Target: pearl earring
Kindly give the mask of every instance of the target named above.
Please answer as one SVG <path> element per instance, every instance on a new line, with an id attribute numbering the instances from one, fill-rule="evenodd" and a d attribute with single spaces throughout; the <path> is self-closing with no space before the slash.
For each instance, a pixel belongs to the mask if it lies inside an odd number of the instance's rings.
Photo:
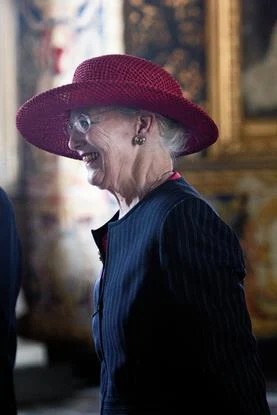
<path id="1" fill-rule="evenodd" d="M 141 145 L 145 143 L 146 139 L 144 136 L 139 135 L 135 135 L 132 140 L 132 144 L 135 145 Z"/>

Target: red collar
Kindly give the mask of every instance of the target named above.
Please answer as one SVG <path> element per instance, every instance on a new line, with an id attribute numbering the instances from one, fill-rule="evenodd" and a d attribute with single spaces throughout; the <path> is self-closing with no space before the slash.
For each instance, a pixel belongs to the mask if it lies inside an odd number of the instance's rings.
<path id="1" fill-rule="evenodd" d="M 176 180 L 180 178 L 181 176 L 181 174 L 179 172 L 175 171 L 173 171 L 172 175 L 167 179 L 170 180 Z"/>

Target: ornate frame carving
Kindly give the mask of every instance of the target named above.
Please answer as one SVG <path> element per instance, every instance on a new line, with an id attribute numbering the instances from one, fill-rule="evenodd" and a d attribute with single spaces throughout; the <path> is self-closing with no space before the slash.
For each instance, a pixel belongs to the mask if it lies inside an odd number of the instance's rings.
<path id="1" fill-rule="evenodd" d="M 277 119 L 272 118 L 266 119 L 248 119 L 244 117 L 241 101 L 241 57 L 240 27 L 241 23 L 240 0 L 207 0 L 207 39 L 208 61 L 208 108 L 209 112 L 219 125 L 220 133 L 220 144 L 212 146 L 209 152 L 210 158 L 220 158 L 226 156 L 241 156 L 245 158 L 254 157 L 258 159 L 273 159 L 277 154 Z"/>

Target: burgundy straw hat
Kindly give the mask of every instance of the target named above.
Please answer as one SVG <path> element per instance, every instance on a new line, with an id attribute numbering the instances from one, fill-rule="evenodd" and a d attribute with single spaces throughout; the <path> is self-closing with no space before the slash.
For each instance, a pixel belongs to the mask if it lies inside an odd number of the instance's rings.
<path id="1" fill-rule="evenodd" d="M 218 129 L 214 122 L 204 110 L 184 97 L 179 83 L 167 72 L 159 66 L 145 59 L 125 54 L 114 54 L 95 57 L 84 61 L 76 69 L 72 83 L 52 89 L 34 96 L 23 104 L 17 112 L 16 120 L 17 128 L 24 138 L 32 144 L 51 153 L 80 160 L 78 153 L 70 150 L 68 146 L 68 140 L 65 127 L 69 117 L 69 110 L 75 110 L 83 107 L 106 106 L 115 105 L 143 109 L 161 114 L 178 122 L 184 126 L 189 133 L 189 138 L 185 148 L 179 155 L 187 155 L 201 151 L 215 142 L 218 136 Z"/>

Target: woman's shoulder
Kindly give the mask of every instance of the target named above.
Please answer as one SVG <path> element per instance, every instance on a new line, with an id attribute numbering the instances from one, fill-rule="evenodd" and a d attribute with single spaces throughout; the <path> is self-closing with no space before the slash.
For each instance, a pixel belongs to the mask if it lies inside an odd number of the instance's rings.
<path id="1" fill-rule="evenodd" d="M 191 185 L 181 178 L 177 180 L 165 182 L 153 191 L 140 203 L 136 206 L 130 217 L 131 220 L 139 220 L 139 218 L 145 222 L 148 222 L 153 224 L 161 223 L 165 220 L 167 216 L 172 214 L 174 217 L 174 211 L 178 215 L 179 207 L 190 210 L 193 205 L 197 204 L 197 201 L 203 201 L 204 204 L 208 204 L 200 193 Z"/>
<path id="2" fill-rule="evenodd" d="M 222 222 L 223 221 L 216 209 L 205 195 L 201 194 L 196 188 L 181 178 L 173 182 L 168 182 L 162 187 L 157 192 L 145 205 L 144 209 L 150 212 L 154 210 L 161 221 L 162 223 L 166 220 L 189 221 L 201 223 L 205 218 L 209 218 L 209 221 Z"/>
<path id="3" fill-rule="evenodd" d="M 197 199 L 205 200 L 203 196 L 198 191 L 198 190 L 189 183 L 182 178 L 172 181 L 167 181 L 157 189 L 156 193 L 153 192 L 152 198 L 149 198 L 149 202 L 160 204 L 166 206 L 170 206 L 174 205 L 179 202 L 185 202 L 189 200 L 199 200 Z"/>

